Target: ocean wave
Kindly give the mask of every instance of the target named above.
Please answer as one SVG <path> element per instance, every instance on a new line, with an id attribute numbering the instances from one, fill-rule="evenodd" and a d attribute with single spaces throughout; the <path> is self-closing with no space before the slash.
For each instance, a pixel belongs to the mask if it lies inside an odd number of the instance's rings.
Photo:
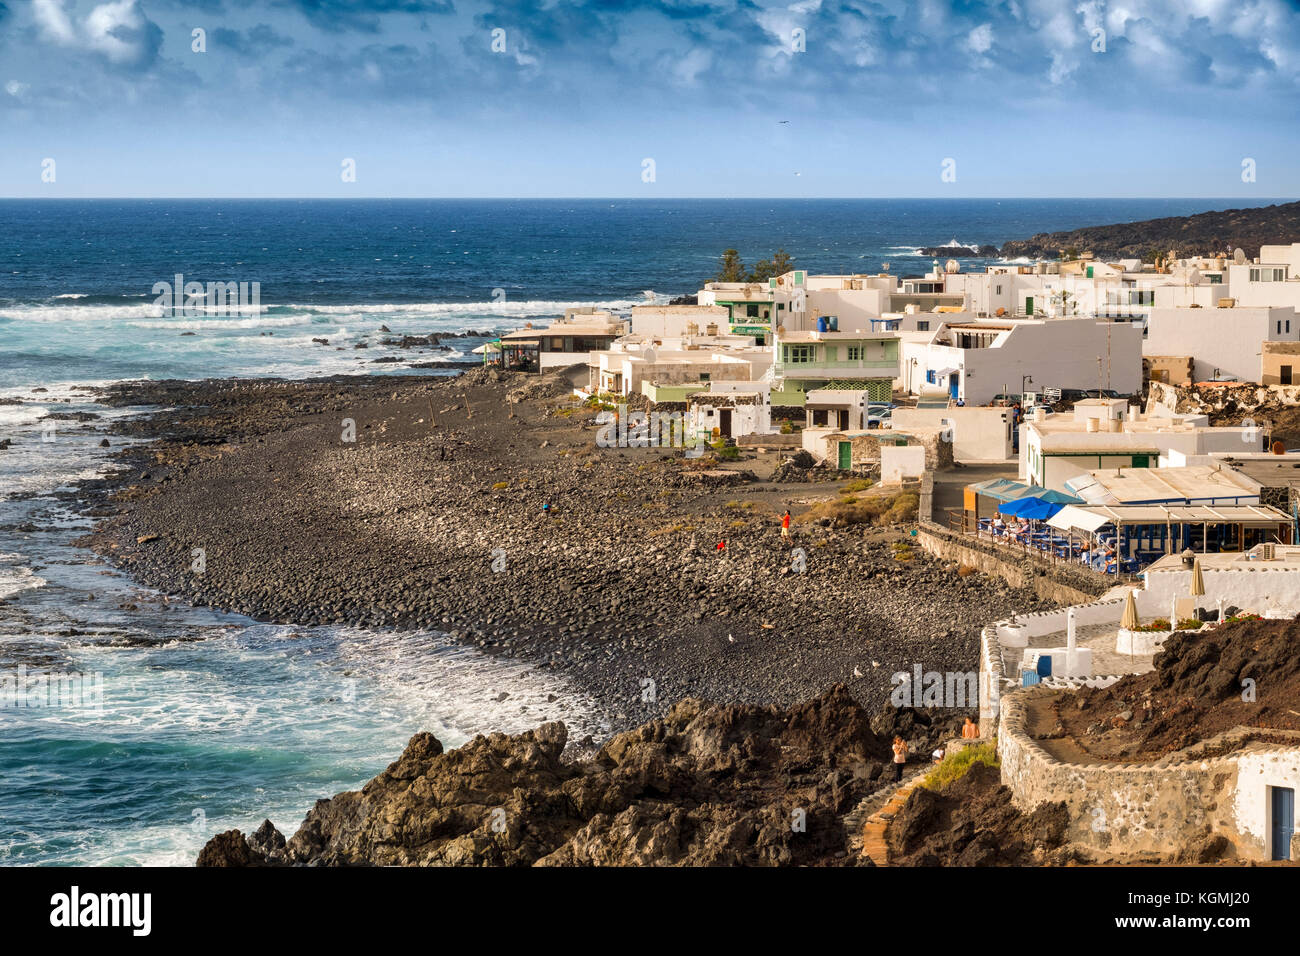
<path id="1" fill-rule="evenodd" d="M 569 308 L 593 308 L 623 312 L 637 305 L 666 304 L 668 297 L 656 292 L 653 297 L 597 300 L 520 300 L 452 302 L 318 304 L 308 303 L 262 303 L 260 315 L 222 315 L 216 306 L 196 307 L 212 313 L 168 318 L 152 300 L 106 304 L 75 304 L 68 300 L 61 304 L 27 304 L 0 306 L 0 319 L 52 323 L 121 320 L 153 321 L 160 324 L 145 327 L 184 327 L 185 322 L 207 322 L 213 327 L 230 326 L 256 327 L 254 323 L 309 321 L 314 316 L 378 317 L 382 322 L 392 316 L 426 319 L 471 317 L 484 320 L 553 315 L 560 316 Z"/>
<path id="2" fill-rule="evenodd" d="M 30 568 L 23 566 L 16 567 L 0 567 L 0 600 L 5 600 L 23 591 L 37 589 L 45 586 L 48 582 L 34 573 Z M 1 554 L 0 559 L 12 559 L 21 558 L 21 555 Z"/>

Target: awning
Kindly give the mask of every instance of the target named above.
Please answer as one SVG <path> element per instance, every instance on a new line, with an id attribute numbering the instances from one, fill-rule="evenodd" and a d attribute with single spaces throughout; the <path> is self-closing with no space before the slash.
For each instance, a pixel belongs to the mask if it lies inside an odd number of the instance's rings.
<path id="1" fill-rule="evenodd" d="M 1028 496 L 1002 505 L 998 509 L 1000 513 L 1035 520 L 1050 519 L 1066 506 L 1035 496 Z"/>
<path id="2" fill-rule="evenodd" d="M 1048 524 L 1060 530 L 1067 531 L 1078 530 L 1092 533 L 1111 521 L 1108 515 L 1087 508 L 1073 505 L 1066 505 L 1057 514 L 1048 519 Z"/>
<path id="3" fill-rule="evenodd" d="M 934 371 L 933 374 L 936 380 L 947 376 L 951 374 L 959 372 L 959 369 L 950 367 Z"/>
<path id="4" fill-rule="evenodd" d="M 1137 505 L 1131 506 L 1071 505 L 1064 508 L 1047 522 L 1060 530 L 1079 530 L 1091 533 L 1108 524 L 1118 527 L 1140 525 L 1237 524 L 1247 527 L 1272 527 L 1291 522 L 1290 516 L 1274 507 L 1255 505 L 1186 506 Z"/>
<path id="5" fill-rule="evenodd" d="M 973 491 L 978 495 L 989 497 L 1002 502 L 1008 502 L 1031 496 L 1059 504 L 1082 504 L 1082 499 L 1054 490 L 1027 484 L 1006 478 L 995 478 L 968 485 L 968 489 Z"/>

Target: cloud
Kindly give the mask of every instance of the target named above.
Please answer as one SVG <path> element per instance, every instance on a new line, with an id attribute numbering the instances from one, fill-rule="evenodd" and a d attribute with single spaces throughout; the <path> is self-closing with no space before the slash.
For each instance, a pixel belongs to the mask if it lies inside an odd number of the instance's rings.
<path id="1" fill-rule="evenodd" d="M 455 8 L 452 0 L 274 0 L 278 6 L 290 8 L 299 12 L 318 28 L 334 32 L 344 32 L 355 30 L 372 33 L 379 31 L 383 18 L 390 15 L 442 15 L 454 13 Z"/>
<path id="2" fill-rule="evenodd" d="M 111 0 L 93 7 L 82 21 L 76 22 L 68 12 L 62 0 L 32 0 L 32 15 L 44 37 L 57 45 L 97 53 L 114 65 L 124 67 L 146 67 L 156 61 L 162 42 L 162 30 L 142 12 L 137 0 Z"/>
<path id="3" fill-rule="evenodd" d="M 246 57 L 260 57 L 271 51 L 294 46 L 295 41 L 292 37 L 279 33 L 267 24 L 259 24 L 242 32 L 236 29 L 220 28 L 213 29 L 213 38 L 217 46 L 228 48 L 239 55 Z"/>

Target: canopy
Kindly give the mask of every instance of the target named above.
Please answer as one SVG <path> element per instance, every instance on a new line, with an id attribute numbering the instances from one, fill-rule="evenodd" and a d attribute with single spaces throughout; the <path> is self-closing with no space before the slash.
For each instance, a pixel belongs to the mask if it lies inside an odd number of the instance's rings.
<path id="1" fill-rule="evenodd" d="M 1028 519 L 1039 520 L 1049 519 L 1064 508 L 1062 504 L 1046 500 L 1037 496 L 1028 496 L 1002 505 L 998 509 L 1001 513 L 1017 516 Z"/>
<path id="2" fill-rule="evenodd" d="M 994 478 L 966 486 L 978 495 L 993 498 L 998 501 L 1009 502 L 1029 496 L 1061 504 L 1076 504 L 1083 503 L 1081 499 L 1059 491 L 1046 489 L 1038 486 L 1029 485 L 1007 478 Z"/>
<path id="3" fill-rule="evenodd" d="M 1216 525 L 1239 524 L 1248 527 L 1273 527 L 1290 523 L 1289 516 L 1275 508 L 1261 505 L 1170 506 L 1152 505 L 1112 506 L 1104 505 L 1068 505 L 1049 520 L 1049 524 L 1060 529 L 1094 532 L 1108 523 L 1116 526 L 1204 524 Z"/>

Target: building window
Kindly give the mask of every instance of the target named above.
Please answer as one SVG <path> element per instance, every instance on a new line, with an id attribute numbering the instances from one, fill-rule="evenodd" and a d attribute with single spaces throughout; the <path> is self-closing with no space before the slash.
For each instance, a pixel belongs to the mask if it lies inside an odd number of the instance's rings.
<path id="1" fill-rule="evenodd" d="M 751 304 L 746 306 L 746 316 L 750 318 L 754 318 L 758 317 L 758 305 Z"/>
<path id="2" fill-rule="evenodd" d="M 784 362 L 789 364 L 810 363 L 814 362 L 814 347 L 810 345 L 794 345 L 784 347 Z"/>
<path id="3" fill-rule="evenodd" d="M 930 331 L 930 324 L 928 320 L 918 320 L 917 325 L 917 331 Z"/>
<path id="4" fill-rule="evenodd" d="M 785 310 L 785 304 L 783 303 L 778 303 L 777 306 L 778 311 L 782 311 Z"/>
<path id="5" fill-rule="evenodd" d="M 1210 284 L 1222 284 L 1222 274 L 1209 274 L 1207 277 Z"/>
<path id="6" fill-rule="evenodd" d="M 861 348 L 858 346 L 847 346 L 847 356 L 849 361 L 858 361 L 862 358 L 861 353 Z"/>

